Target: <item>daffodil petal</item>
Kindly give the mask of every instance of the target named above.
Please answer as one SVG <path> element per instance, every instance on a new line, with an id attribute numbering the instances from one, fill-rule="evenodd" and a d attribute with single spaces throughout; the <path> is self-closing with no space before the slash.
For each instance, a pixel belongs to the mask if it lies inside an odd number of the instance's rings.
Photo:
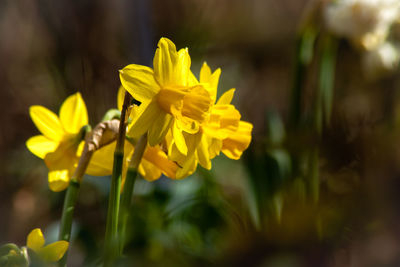
<path id="1" fill-rule="evenodd" d="M 161 174 L 161 170 L 160 170 L 155 166 L 151 163 L 146 160 L 143 159 L 141 162 L 141 168 L 139 168 L 139 171 L 141 175 L 142 175 L 144 179 L 151 182 L 152 181 L 154 181 L 160 178 Z"/>
<path id="2" fill-rule="evenodd" d="M 172 129 L 173 130 L 172 132 L 175 143 L 178 149 L 183 155 L 187 155 L 188 151 L 188 149 L 182 131 L 175 122 Z"/>
<path id="3" fill-rule="evenodd" d="M 219 80 L 221 73 L 221 69 L 219 68 L 212 73 L 211 74 L 211 70 L 209 67 L 206 62 L 204 62 L 200 72 L 200 83 L 206 83 L 208 84 L 208 88 L 206 87 L 209 91 L 210 92 L 210 96 L 213 102 L 214 103 L 216 99 Z"/>
<path id="4" fill-rule="evenodd" d="M 95 151 L 91 159 L 87 169 L 86 173 L 93 176 L 103 176 L 110 175 L 112 174 L 113 156 L 115 150 L 116 142 L 112 142 L 112 143 L 105 146 Z"/>
<path id="5" fill-rule="evenodd" d="M 197 85 L 199 82 L 195 76 L 192 72 L 190 72 L 188 78 L 188 83 L 187 85 L 191 87 Z"/>
<path id="6" fill-rule="evenodd" d="M 160 87 L 154 78 L 153 70 L 151 68 L 141 65 L 131 64 L 120 70 L 120 79 L 123 86 L 135 99 L 141 102 L 148 101 L 152 99 L 156 95 L 160 89 Z"/>
<path id="7" fill-rule="evenodd" d="M 154 70 L 154 75 L 159 84 L 163 86 L 178 85 L 183 86 L 187 86 L 190 73 L 190 66 L 191 62 L 189 54 L 187 49 L 182 49 L 177 52 L 176 47 L 173 42 L 166 38 L 161 38 L 158 44 L 158 47 L 155 54 L 153 62 Z"/>
<path id="8" fill-rule="evenodd" d="M 38 136 L 31 137 L 31 138 L 27 140 L 26 145 L 27 147 L 33 154 L 42 159 L 44 159 L 47 153 L 53 152 L 57 149 L 58 143 L 53 141 L 42 135 L 38 135 Z"/>
<path id="9" fill-rule="evenodd" d="M 56 262 L 60 260 L 63 257 L 67 250 L 69 245 L 69 242 L 62 240 L 61 241 L 57 241 L 48 245 L 44 247 L 39 250 L 39 256 L 43 261 L 50 262 Z"/>
<path id="10" fill-rule="evenodd" d="M 121 112 L 123 104 L 126 90 L 122 87 L 124 86 L 120 86 L 117 94 L 117 107 Z"/>
<path id="11" fill-rule="evenodd" d="M 204 62 L 201 68 L 200 73 L 200 82 L 204 83 L 209 82 L 211 75 L 211 70 L 207 63 L 205 62 Z"/>
<path id="12" fill-rule="evenodd" d="M 40 228 L 36 228 L 30 232 L 27 238 L 27 247 L 35 251 L 37 251 L 44 246 L 45 242 L 45 240 L 42 232 Z"/>
<path id="13" fill-rule="evenodd" d="M 212 140 L 209 145 L 209 151 L 210 159 L 212 159 L 219 155 L 222 149 L 222 140 L 218 139 L 212 138 Z"/>
<path id="14" fill-rule="evenodd" d="M 78 133 L 82 127 L 88 124 L 88 116 L 86 106 L 84 100 L 79 92 L 68 97 L 63 103 L 60 109 L 60 120 L 66 132 L 74 134 Z"/>
<path id="15" fill-rule="evenodd" d="M 193 153 L 193 155 L 189 156 L 184 163 L 184 165 L 179 169 L 177 171 L 175 179 L 182 179 L 192 174 L 196 171 L 197 167 L 197 162 L 196 158 Z"/>
<path id="16" fill-rule="evenodd" d="M 229 90 L 224 93 L 223 94 L 218 100 L 217 103 L 217 105 L 230 104 L 233 98 L 235 90 L 234 88 L 233 88 Z"/>
<path id="17" fill-rule="evenodd" d="M 155 119 L 157 119 L 160 113 L 163 112 L 158 106 L 157 102 L 155 101 L 151 101 L 149 102 L 142 102 L 138 109 L 136 116 L 129 127 L 128 131 L 128 135 L 133 138 L 138 137 L 145 133 L 149 128 L 151 126 Z"/>
<path id="18" fill-rule="evenodd" d="M 175 178 L 176 170 L 177 172 L 178 167 L 176 163 L 168 159 L 168 157 L 165 153 L 165 152 L 161 150 L 159 146 L 155 146 L 157 147 L 147 147 L 144 153 L 143 158 L 144 160 L 153 164 L 153 168 L 157 168 L 158 169 L 165 175 L 170 178 Z M 149 180 L 149 177 L 145 178 L 145 179 Z"/>
<path id="19" fill-rule="evenodd" d="M 63 138 L 64 134 L 64 130 L 61 123 L 56 114 L 46 108 L 42 106 L 31 106 L 29 112 L 30 110 L 30 115 L 32 120 L 41 133 L 45 136 L 51 140 L 55 141 L 59 141 Z"/>
<path id="20" fill-rule="evenodd" d="M 58 145 L 57 149 L 53 152 L 47 153 L 44 159 L 46 166 L 51 170 L 58 170 L 69 169 L 73 168 L 74 164 L 78 162 L 79 158 L 77 154 L 79 147 L 79 145 L 83 143 L 78 144 L 74 143 L 71 139 L 66 141 L 62 142 Z"/>
<path id="21" fill-rule="evenodd" d="M 52 191 L 57 192 L 63 191 L 64 190 L 68 187 L 70 179 L 69 171 L 67 170 L 53 170 L 48 173 L 48 177 L 49 187 Z"/>
<path id="22" fill-rule="evenodd" d="M 209 147 L 206 135 L 202 134 L 201 140 L 197 148 L 197 153 L 199 164 L 206 169 L 209 170 L 211 169 L 211 162 L 208 147 Z"/>
<path id="23" fill-rule="evenodd" d="M 154 146 L 161 143 L 170 128 L 170 126 L 173 121 L 173 117 L 169 114 L 164 112 L 160 112 L 158 116 L 152 123 L 152 125 L 149 130 L 148 137 L 149 145 Z"/>
<path id="24" fill-rule="evenodd" d="M 163 85 L 167 85 L 171 79 L 173 75 L 173 66 L 176 61 L 176 53 L 177 55 L 176 47 L 172 41 L 166 38 L 161 38 L 158 43 L 158 47 L 156 50 L 153 62 L 154 71 L 154 75 L 159 84 Z"/>

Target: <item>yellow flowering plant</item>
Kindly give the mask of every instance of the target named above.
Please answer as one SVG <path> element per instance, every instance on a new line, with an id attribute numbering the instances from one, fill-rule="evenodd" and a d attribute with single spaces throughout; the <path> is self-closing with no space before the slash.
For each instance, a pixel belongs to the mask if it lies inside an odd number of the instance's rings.
<path id="1" fill-rule="evenodd" d="M 69 242 L 63 240 L 54 242 L 45 246 L 45 240 L 41 229 L 37 228 L 30 232 L 27 238 L 27 247 L 35 252 L 42 261 L 47 262 L 57 262 L 63 257 L 67 250 L 69 245 Z"/>
<path id="2" fill-rule="evenodd" d="M 249 146 L 251 139 L 252 124 L 241 120 L 240 112 L 231 103 L 234 93 L 234 89 L 227 90 L 217 101 L 217 92 L 221 69 L 211 72 L 210 68 L 205 62 L 201 68 L 199 80 L 190 70 L 191 60 L 187 48 L 177 50 L 174 43 L 166 38 L 161 38 L 154 56 L 153 68 L 132 64 L 120 70 L 121 87 L 118 93 L 117 104 L 119 110 L 110 110 L 99 124 L 89 132 L 87 109 L 80 93 L 69 96 L 62 105 L 58 116 L 43 106 L 31 106 L 30 116 L 42 135 L 32 137 L 26 143 L 29 150 L 44 161 L 49 170 L 48 180 L 50 189 L 57 192 L 68 188 L 65 198 L 59 235 L 60 241 L 44 246 L 45 241 L 39 228 L 34 230 L 28 235 L 27 246 L 34 251 L 45 261 L 60 261 L 60 266 L 65 266 L 74 210 L 78 195 L 80 183 L 85 173 L 94 176 L 112 175 L 105 237 L 104 264 L 109 265 L 122 254 L 126 237 L 126 231 L 135 179 L 138 173 L 148 181 L 158 180 L 162 175 L 172 179 L 182 179 L 194 173 L 198 164 L 207 169 L 211 169 L 211 160 L 221 153 L 232 159 L 239 159 L 243 151 Z M 140 102 L 140 105 L 131 105 L 131 97 Z M 121 188 L 124 183 L 124 189 L 121 198 Z M 114 118 L 118 115 L 119 121 Z"/>
<path id="3" fill-rule="evenodd" d="M 127 66 L 120 71 L 120 76 L 121 82 L 125 89 L 137 100 L 141 102 L 136 115 L 129 129 L 128 135 L 132 137 L 138 137 L 147 132 L 150 146 L 154 146 L 161 143 L 170 129 L 172 129 L 172 134 L 178 148 L 183 154 L 187 155 L 187 147 L 183 136 L 183 132 L 196 133 L 199 129 L 199 124 L 207 118 L 211 102 L 211 98 L 209 92 L 200 84 L 195 84 L 191 83 L 192 76 L 190 70 L 191 61 L 187 48 L 177 51 L 175 46 L 168 38 L 161 38 L 153 60 L 154 69 L 145 66 L 132 64 Z"/>
<path id="4" fill-rule="evenodd" d="M 73 173 L 75 169 L 82 151 L 84 134 L 81 130 L 84 126 L 88 124 L 88 118 L 86 106 L 79 92 L 68 97 L 63 103 L 58 116 L 47 108 L 38 105 L 30 107 L 30 115 L 32 120 L 38 129 L 42 134 L 30 138 L 26 143 L 27 148 L 35 155 L 44 160 L 45 163 L 49 170 L 48 179 L 50 189 L 56 192 L 61 191 L 67 188 Z"/>

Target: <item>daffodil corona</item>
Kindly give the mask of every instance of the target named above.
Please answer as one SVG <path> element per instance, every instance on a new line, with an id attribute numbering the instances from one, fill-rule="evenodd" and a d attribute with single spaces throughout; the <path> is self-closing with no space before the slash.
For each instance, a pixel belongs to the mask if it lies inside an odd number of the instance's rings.
<path id="1" fill-rule="evenodd" d="M 58 116 L 43 106 L 30 106 L 30 115 L 34 123 L 42 134 L 37 136 L 31 137 L 26 143 L 29 150 L 38 157 L 44 160 L 49 170 L 48 178 L 49 186 L 52 191 L 61 191 L 67 188 L 72 175 L 75 169 L 81 153 L 83 145 L 81 131 L 82 127 L 88 124 L 88 118 L 86 106 L 79 92 L 68 97 L 62 105 Z"/>

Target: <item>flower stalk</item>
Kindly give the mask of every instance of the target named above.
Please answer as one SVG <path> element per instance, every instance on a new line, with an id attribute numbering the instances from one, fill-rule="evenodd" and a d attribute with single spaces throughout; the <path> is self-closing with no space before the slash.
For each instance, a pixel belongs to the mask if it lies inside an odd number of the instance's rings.
<path id="1" fill-rule="evenodd" d="M 143 134 L 135 146 L 135 149 L 129 165 L 127 171 L 124 189 L 121 200 L 120 223 L 120 251 L 122 255 L 123 251 L 126 242 L 126 232 L 127 226 L 129 219 L 129 212 L 131 209 L 131 203 L 134 186 L 135 181 L 138 174 L 138 168 L 142 158 L 147 145 L 147 134 Z"/>
<path id="2" fill-rule="evenodd" d="M 122 175 L 124 152 L 124 145 L 126 130 L 126 125 L 129 115 L 127 111 L 131 101 L 131 97 L 129 93 L 125 93 L 124 101 L 121 113 L 119 129 L 114 156 L 113 168 L 109 201 L 106 225 L 105 242 L 105 255 L 104 266 L 110 266 L 114 259 L 118 257 L 120 251 L 118 244 L 118 224 L 120 201 L 120 195 Z"/>
<path id="3" fill-rule="evenodd" d="M 72 177 L 66 192 L 62 214 L 61 223 L 59 233 L 59 240 L 64 240 L 68 242 L 70 241 L 71 231 L 74 211 L 76 202 L 77 202 L 80 185 L 80 181 L 81 182 L 94 151 L 93 149 L 90 149 L 90 142 L 86 141 L 84 148 L 77 167 Z M 91 130 L 91 126 L 87 125 L 81 128 L 82 136 L 86 135 L 88 140 L 90 135 L 88 134 Z M 67 251 L 59 262 L 59 266 L 66 266 L 66 263 L 68 251 Z"/>

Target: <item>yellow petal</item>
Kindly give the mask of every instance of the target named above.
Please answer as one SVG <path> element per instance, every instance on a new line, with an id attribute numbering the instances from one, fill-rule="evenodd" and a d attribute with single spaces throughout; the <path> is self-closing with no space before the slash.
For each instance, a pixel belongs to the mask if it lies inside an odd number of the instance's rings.
<path id="1" fill-rule="evenodd" d="M 209 152 L 209 147 L 206 135 L 202 134 L 201 140 L 197 148 L 197 153 L 199 164 L 206 169 L 210 170 L 211 168 L 211 162 Z"/>
<path id="2" fill-rule="evenodd" d="M 227 91 L 221 96 L 217 102 L 217 105 L 230 104 L 233 98 L 235 90 L 233 87 L 232 89 L 231 89 Z"/>
<path id="3" fill-rule="evenodd" d="M 160 112 L 157 118 L 153 121 L 148 133 L 148 141 L 151 146 L 154 146 L 161 143 L 165 137 L 165 136 L 170 128 L 173 121 L 173 117 L 169 114 L 164 112 Z"/>
<path id="4" fill-rule="evenodd" d="M 166 38 L 161 38 L 158 44 L 158 47 L 155 53 L 153 62 L 154 70 L 154 75 L 159 84 L 163 87 L 173 85 L 177 85 L 186 86 L 188 82 L 188 78 L 190 74 L 190 66 L 191 62 L 189 54 L 187 49 L 182 49 L 178 52 L 176 51 L 176 47 L 173 42 Z"/>
<path id="5" fill-rule="evenodd" d="M 74 142 L 72 138 L 71 140 L 66 140 L 60 143 L 57 148 L 54 152 L 47 153 L 44 159 L 47 167 L 51 170 L 56 170 L 71 169 L 79 159 L 79 155 L 76 155 L 80 144 Z"/>
<path id="6" fill-rule="evenodd" d="M 146 180 L 152 182 L 150 181 L 154 181 L 160 178 L 161 174 L 161 171 L 151 163 L 144 159 L 143 159 L 140 164 L 139 172 L 143 177 Z"/>
<path id="7" fill-rule="evenodd" d="M 80 129 L 84 126 L 88 124 L 88 116 L 86 106 L 82 97 L 79 92 L 72 95 L 67 98 L 62 105 L 60 109 L 60 120 L 65 130 L 69 133 L 75 134 L 79 133 Z"/>
<path id="8" fill-rule="evenodd" d="M 192 72 L 190 72 L 188 78 L 188 84 L 186 85 L 190 86 L 194 86 L 198 84 L 199 82 L 195 76 Z"/>
<path id="9" fill-rule="evenodd" d="M 204 62 L 200 71 L 200 82 L 204 83 L 208 83 L 210 79 L 211 75 L 211 70 L 207 63 L 205 62 Z"/>
<path id="10" fill-rule="evenodd" d="M 185 178 L 190 175 L 194 173 L 197 168 L 197 162 L 196 157 L 192 153 L 186 160 L 182 166 L 182 168 L 178 169 L 175 179 L 181 179 Z"/>
<path id="11" fill-rule="evenodd" d="M 212 138 L 210 143 L 209 144 L 209 151 L 210 159 L 212 159 L 218 155 L 219 155 L 222 149 L 222 140 L 218 139 Z"/>
<path id="12" fill-rule="evenodd" d="M 153 164 L 153 168 L 157 168 L 158 169 L 165 175 L 170 178 L 175 178 L 175 174 L 178 168 L 177 164 L 174 162 L 168 159 L 168 157 L 165 153 L 165 152 L 161 150 L 159 146 L 155 146 L 157 147 L 147 147 L 143 156 L 143 159 L 148 162 Z M 149 180 L 150 179 L 145 177 L 145 179 Z"/>
<path id="13" fill-rule="evenodd" d="M 184 155 L 187 155 L 188 151 L 188 149 L 181 129 L 179 128 L 177 123 L 174 123 L 172 130 L 173 130 L 172 132 L 173 136 L 176 146 L 180 152 Z"/>
<path id="14" fill-rule="evenodd" d="M 174 67 L 174 71 L 173 84 L 179 85 L 182 86 L 186 86 L 188 85 L 188 81 L 191 71 L 190 72 L 191 59 L 189 55 L 187 47 L 178 51 L 178 58 L 177 62 Z"/>
<path id="15" fill-rule="evenodd" d="M 57 241 L 46 246 L 40 249 L 38 253 L 39 257 L 44 261 L 49 262 L 56 262 L 60 260 L 64 255 L 66 252 L 68 248 L 69 242 L 63 240 L 61 241 Z"/>
<path id="16" fill-rule="evenodd" d="M 68 186 L 69 185 L 70 177 L 69 170 L 65 169 L 63 170 L 54 170 L 49 172 L 48 177 L 49 187 L 52 191 L 57 192 L 65 190 Z"/>
<path id="17" fill-rule="evenodd" d="M 112 173 L 113 157 L 115 149 L 116 143 L 117 142 L 112 142 L 112 143 L 101 148 L 95 151 L 91 159 L 87 169 L 86 173 L 93 176 L 104 176 L 111 175 Z"/>
<path id="18" fill-rule="evenodd" d="M 131 64 L 120 70 L 120 79 L 124 89 L 128 91 L 132 96 L 132 97 L 141 102 L 148 101 L 152 99 L 158 92 L 160 88 L 154 78 L 153 70 L 151 68 L 141 65 Z"/>
<path id="19" fill-rule="evenodd" d="M 149 102 L 142 102 L 137 111 L 136 117 L 133 120 L 128 130 L 128 135 L 133 138 L 138 137 L 144 134 L 150 127 L 158 117 L 162 111 L 158 106 L 157 102 L 156 101 L 153 101 Z"/>
<path id="20" fill-rule="evenodd" d="M 31 137 L 31 138 L 27 140 L 26 145 L 27 147 L 32 153 L 40 158 L 44 159 L 47 153 L 53 152 L 57 149 L 58 143 L 51 140 L 42 135 L 38 135 L 38 136 Z"/>
<path id="21" fill-rule="evenodd" d="M 117 107 L 121 112 L 123 104 L 126 90 L 122 87 L 124 86 L 120 86 L 117 94 Z"/>
<path id="22" fill-rule="evenodd" d="M 209 67 L 206 62 L 204 62 L 200 72 L 200 83 L 207 83 L 209 92 L 212 99 L 212 103 L 214 103 L 216 99 L 219 80 L 221 72 L 221 69 L 219 68 L 213 73 L 211 73 L 211 69 Z"/>
<path id="23" fill-rule="evenodd" d="M 56 141 L 61 141 L 64 135 L 64 130 L 61 123 L 56 114 L 46 108 L 42 106 L 30 106 L 30 115 L 32 120 L 36 126 L 43 135 L 51 140 Z"/>
<path id="24" fill-rule="evenodd" d="M 242 153 L 249 145 L 251 141 L 251 133 L 253 126 L 252 124 L 244 121 L 240 121 L 237 131 L 231 133 L 228 138 L 223 140 L 223 144 L 222 151 L 226 156 L 232 159 L 238 159 L 241 157 Z"/>
<path id="25" fill-rule="evenodd" d="M 35 251 L 35 252 L 37 251 L 44 246 L 45 242 L 45 240 L 42 232 L 40 228 L 36 228 L 30 232 L 27 238 L 27 247 Z"/>

